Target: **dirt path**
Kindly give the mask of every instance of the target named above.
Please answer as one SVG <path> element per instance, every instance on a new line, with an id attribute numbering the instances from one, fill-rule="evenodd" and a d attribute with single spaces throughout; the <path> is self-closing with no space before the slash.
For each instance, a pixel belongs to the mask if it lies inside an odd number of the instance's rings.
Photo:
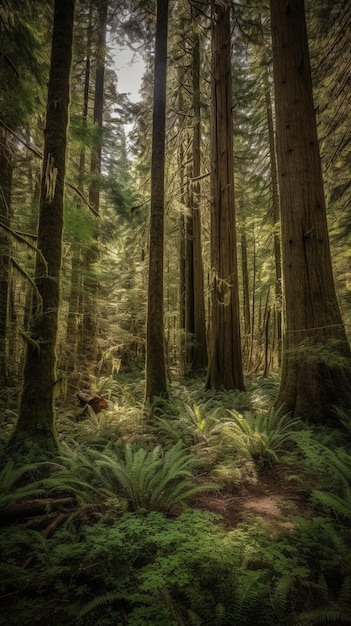
<path id="1" fill-rule="evenodd" d="M 235 492 L 228 492 L 224 490 L 198 493 L 196 497 L 192 498 L 190 503 L 193 508 L 208 510 L 221 515 L 227 528 L 231 529 L 250 515 L 259 518 L 274 534 L 284 529 L 293 528 L 293 524 L 288 517 L 306 510 L 306 497 L 288 478 L 280 469 L 276 468 L 274 470 L 270 470 L 261 477 L 256 484 L 241 487 Z"/>

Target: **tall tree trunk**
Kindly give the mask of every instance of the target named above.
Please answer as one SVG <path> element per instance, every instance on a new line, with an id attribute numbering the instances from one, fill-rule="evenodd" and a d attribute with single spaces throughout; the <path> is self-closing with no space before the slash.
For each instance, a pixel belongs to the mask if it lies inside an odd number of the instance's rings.
<path id="1" fill-rule="evenodd" d="M 251 334 L 251 320 L 250 299 L 249 276 L 248 262 L 247 247 L 246 226 L 244 221 L 242 228 L 241 237 L 241 260 L 242 274 L 243 296 L 243 308 L 244 330 L 244 339 L 243 354 L 248 356 L 249 350 L 249 346 Z"/>
<path id="2" fill-rule="evenodd" d="M 154 91 L 153 110 L 152 157 L 151 168 L 151 199 L 149 249 L 149 271 L 146 346 L 146 380 L 145 399 L 150 401 L 157 396 L 163 396 L 167 394 L 164 336 L 163 270 L 164 262 L 164 194 L 165 158 L 166 91 L 167 65 L 168 4 L 168 0 L 157 0 L 157 15 L 155 47 Z"/>
<path id="3" fill-rule="evenodd" d="M 240 323 L 235 214 L 233 168 L 233 135 L 232 112 L 230 12 L 227 2 L 218 3 L 212 2 L 212 61 L 211 132 L 211 267 L 212 272 L 209 362 L 206 387 L 217 389 L 244 389 L 241 352 Z"/>
<path id="4" fill-rule="evenodd" d="M 56 374 L 56 344 L 58 325 L 59 294 L 62 254 L 63 204 L 70 84 L 70 76 L 74 14 L 74 0 L 55 0 L 50 72 L 49 77 L 43 163 L 38 231 L 38 247 L 40 251 L 36 258 L 35 282 L 41 301 L 41 307 L 32 308 L 23 376 L 23 383 L 18 420 L 9 446 L 16 446 L 29 442 L 30 446 L 36 444 L 45 455 L 56 449 L 56 443 L 54 417 L 54 398 L 57 381 Z"/>
<path id="5" fill-rule="evenodd" d="M 179 272 L 179 326 L 181 331 L 180 338 L 180 364 L 181 370 L 185 375 L 188 370 L 187 348 L 186 325 L 186 293 L 187 285 L 186 272 L 187 268 L 186 257 L 186 222 L 187 218 L 184 211 L 181 211 L 179 221 L 179 257 L 180 261 Z M 186 188 L 187 182 L 185 169 L 186 149 L 183 148 L 186 142 L 183 135 L 180 142 L 178 154 L 179 161 L 180 193 L 180 201 L 182 206 L 186 207 Z M 179 111 L 183 112 L 183 90 L 179 88 Z M 182 127 L 182 120 L 179 118 L 179 126 Z"/>
<path id="6" fill-rule="evenodd" d="M 281 220 L 283 291 L 285 303 L 285 320 L 281 385 L 276 404 L 297 415 L 317 421 L 326 420 L 331 416 L 332 406 L 336 404 L 350 408 L 351 401 L 351 355 L 339 308 L 333 279 L 319 148 L 313 99 L 308 44 L 303 0 L 271 1 L 271 18 L 273 45 L 273 64 L 276 112 L 277 156 L 281 205 Z"/>
<path id="7" fill-rule="evenodd" d="M 191 325 L 187 331 L 193 335 L 191 366 L 192 371 L 204 369 L 207 365 L 207 348 L 206 325 L 204 295 L 204 282 L 202 256 L 200 198 L 200 183 L 199 179 L 201 171 L 201 118 L 200 95 L 200 41 L 198 33 L 195 29 L 194 35 L 192 76 L 193 94 L 193 113 L 194 117 L 193 128 L 192 157 L 192 175 L 193 179 L 190 212 L 191 228 L 188 237 L 188 241 L 191 246 L 190 258 L 191 262 L 193 296 L 192 301 L 193 310 L 191 317 Z"/>
<path id="8" fill-rule="evenodd" d="M 8 338 L 9 304 L 9 276 L 10 244 L 5 234 L 0 228 L 0 388 L 4 388 L 8 380 Z M 0 218 L 6 228 L 10 226 L 11 195 L 13 168 L 13 160 L 9 135 L 5 128 L 0 125 Z"/>
<path id="9" fill-rule="evenodd" d="M 180 339 L 180 368 L 183 374 L 186 375 L 188 369 L 187 362 L 187 357 L 186 353 L 187 347 L 185 325 L 185 284 L 186 286 L 185 278 L 186 274 L 185 257 L 185 247 L 186 243 L 185 236 L 185 217 L 183 212 L 180 216 L 179 227 L 180 238 L 179 245 L 180 262 L 179 273 L 179 317 Z"/>
<path id="10" fill-rule="evenodd" d="M 66 370 L 69 375 L 69 384 L 67 389 L 70 394 L 80 386 L 82 382 L 81 378 L 84 376 L 84 367 L 82 361 L 84 357 L 84 333 L 85 327 L 81 321 L 84 320 L 83 299 L 84 282 L 83 275 L 83 262 L 81 248 L 78 237 L 74 237 L 73 245 L 71 271 L 71 278 L 66 337 L 66 342 L 69 347 L 69 351 L 66 355 Z M 83 98 L 83 123 L 85 130 L 87 125 L 88 117 L 91 71 L 92 23 L 92 0 L 90 0 L 89 6 L 86 51 Z M 78 175 L 79 189 L 84 192 L 86 153 L 86 146 L 82 145 L 80 150 L 79 167 Z M 79 210 L 79 200 L 77 203 L 77 210 Z"/>
<path id="11" fill-rule="evenodd" d="M 274 335 L 276 336 L 277 344 L 278 363 L 280 366 L 281 360 L 282 310 L 282 280 L 281 257 L 281 248 L 280 235 L 278 231 L 278 225 L 280 222 L 280 205 L 278 181 L 277 163 L 275 139 L 272 105 L 270 87 L 267 74 L 265 77 L 265 93 L 269 141 L 269 146 L 272 188 L 272 200 L 274 235 L 275 286 L 274 319 Z"/>
<path id="12" fill-rule="evenodd" d="M 99 0 L 99 23 L 96 56 L 95 87 L 93 120 L 98 132 L 97 143 L 93 146 L 91 151 L 89 201 L 98 214 L 100 210 L 100 197 L 102 154 L 102 141 L 103 119 L 106 50 L 107 17 L 108 5 L 106 0 Z M 98 333 L 97 310 L 97 301 L 98 283 L 96 275 L 96 266 L 99 256 L 98 239 L 99 235 L 97 227 L 95 235 L 95 240 L 86 251 L 84 261 L 84 286 L 82 332 L 82 343 L 80 347 L 86 369 L 84 373 L 87 385 L 95 368 L 98 355 L 97 345 Z"/>

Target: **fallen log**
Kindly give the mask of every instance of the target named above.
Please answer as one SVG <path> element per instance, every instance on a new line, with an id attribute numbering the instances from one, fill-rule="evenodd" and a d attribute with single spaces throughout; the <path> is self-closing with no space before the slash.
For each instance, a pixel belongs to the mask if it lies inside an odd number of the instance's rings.
<path id="1" fill-rule="evenodd" d="M 39 517 L 47 515 L 49 511 L 65 508 L 76 508 L 77 502 L 75 497 L 64 497 L 60 498 L 35 498 L 19 500 L 11 500 L 2 507 L 0 519 L 1 520 L 0 525 L 6 525 L 11 522 L 16 521 L 22 522 L 25 519 Z"/>
<path id="2" fill-rule="evenodd" d="M 77 393 L 77 397 L 79 401 L 79 405 L 84 408 L 88 405 L 91 406 L 94 412 L 97 413 L 101 412 L 103 410 L 108 408 L 108 404 L 106 400 L 101 396 L 92 394 L 89 390 L 82 389 Z"/>

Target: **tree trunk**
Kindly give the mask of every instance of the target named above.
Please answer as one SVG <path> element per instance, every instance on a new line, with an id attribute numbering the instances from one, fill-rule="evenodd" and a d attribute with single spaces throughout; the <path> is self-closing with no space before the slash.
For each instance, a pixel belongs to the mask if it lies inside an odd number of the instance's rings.
<path id="1" fill-rule="evenodd" d="M 351 379 L 350 375 L 351 355 L 339 309 L 333 277 L 329 244 L 321 166 L 312 91 L 312 85 L 303 0 L 271 0 L 271 18 L 273 45 L 273 62 L 276 114 L 277 154 L 281 207 L 281 218 L 283 293 L 285 302 L 284 318 L 284 331 L 281 384 L 276 406 L 283 405 L 285 410 L 314 421 L 327 420 L 331 415 L 332 405 L 337 404 L 349 408 L 351 403 Z"/>
<path id="2" fill-rule="evenodd" d="M 278 225 L 280 222 L 280 205 L 278 181 L 277 163 L 275 139 L 272 105 L 270 87 L 267 74 L 265 77 L 265 93 L 269 141 L 270 165 L 271 170 L 272 192 L 272 200 L 274 235 L 275 286 L 274 317 L 274 337 L 277 341 L 277 348 L 278 364 L 281 365 L 282 313 L 282 280 L 281 257 L 281 248 L 280 235 L 278 231 Z"/>
<path id="3" fill-rule="evenodd" d="M 98 214 L 100 210 L 100 198 L 103 118 L 106 48 L 107 16 L 107 0 L 99 0 L 99 20 L 98 37 L 96 53 L 95 88 L 93 120 L 98 132 L 97 142 L 92 148 L 91 154 L 90 173 L 89 202 Z M 83 304 L 84 308 L 82 322 L 82 342 L 80 347 L 85 368 L 85 380 L 88 384 L 94 370 L 98 356 L 97 341 L 98 336 L 97 305 L 98 281 L 96 275 L 96 265 L 99 255 L 98 239 L 99 235 L 97 226 L 95 234 L 95 240 L 86 251 L 83 263 L 84 269 L 84 293 Z"/>
<path id="4" fill-rule="evenodd" d="M 212 2 L 212 61 L 211 132 L 211 258 L 212 283 L 211 290 L 210 343 L 207 388 L 222 389 L 244 389 L 241 353 L 240 324 L 235 214 L 233 168 L 233 138 L 232 115 L 230 14 L 228 3 L 216 4 Z"/>
<path id="5" fill-rule="evenodd" d="M 251 322 L 250 299 L 249 274 L 247 248 L 246 226 L 244 221 L 242 228 L 241 237 L 241 257 L 242 273 L 243 295 L 243 311 L 244 325 L 245 339 L 246 343 L 250 336 Z"/>
<path id="6" fill-rule="evenodd" d="M 84 376 L 84 367 L 82 361 L 82 357 L 84 354 L 83 346 L 84 338 L 83 336 L 82 321 L 84 313 L 83 308 L 83 296 L 84 282 L 82 274 L 82 259 L 81 248 L 79 238 L 75 236 L 73 242 L 70 284 L 69 304 L 66 335 L 66 343 L 69 348 L 66 352 L 66 371 L 69 376 L 69 384 L 67 388 L 70 394 L 82 386 L 82 379 Z M 84 128 L 87 126 L 89 102 L 91 71 L 92 22 L 92 0 L 90 0 L 89 5 L 86 51 L 84 79 L 83 102 L 83 113 L 82 117 Z M 78 178 L 79 188 L 84 193 L 85 168 L 86 158 L 86 147 L 84 144 L 80 150 Z M 80 210 L 79 199 L 77 205 L 77 210 Z"/>
<path id="7" fill-rule="evenodd" d="M 10 448 L 25 443 L 38 446 L 45 455 L 56 449 L 54 417 L 54 395 L 57 382 L 56 373 L 56 344 L 58 324 L 59 292 L 62 255 L 63 206 L 70 83 L 70 76 L 74 14 L 74 0 L 55 0 L 50 72 L 49 76 L 45 134 L 38 232 L 38 247 L 40 251 L 36 258 L 35 282 L 41 301 L 36 308 L 33 304 L 27 343 L 19 416 L 14 433 L 10 441 Z"/>
<path id="8" fill-rule="evenodd" d="M 164 332 L 163 276 L 164 254 L 164 188 L 165 154 L 166 93 L 167 63 L 168 5 L 168 0 L 157 0 L 157 13 L 155 53 L 153 119 L 151 178 L 151 199 L 149 249 L 149 272 L 146 347 L 146 385 L 145 394 L 146 400 L 152 401 L 154 397 L 167 395 L 165 359 Z"/>
<path id="9" fill-rule="evenodd" d="M 9 272 L 10 244 L 5 234 L 0 229 L 0 388 L 4 389 L 8 381 L 8 338 L 9 304 Z M 0 125 L 0 218 L 6 227 L 10 226 L 11 195 L 13 166 L 13 158 L 11 152 L 9 133 Z"/>
<path id="10" fill-rule="evenodd" d="M 192 77 L 193 89 L 193 113 L 194 117 L 193 128 L 192 159 L 192 172 L 193 180 L 191 198 L 191 233 L 189 233 L 189 242 L 191 246 L 193 302 L 193 311 L 192 318 L 193 328 L 188 330 L 193 334 L 193 344 L 191 366 L 193 371 L 206 369 L 207 363 L 207 348 L 206 325 L 204 295 L 204 282 L 202 256 L 201 233 L 200 195 L 201 191 L 199 178 L 201 171 L 201 120 L 200 97 L 200 41 L 198 33 L 194 32 Z"/>
<path id="11" fill-rule="evenodd" d="M 188 370 L 187 349 L 186 326 L 186 289 L 187 287 L 186 272 L 187 267 L 186 262 L 186 219 L 185 212 L 181 211 L 179 221 L 179 256 L 180 260 L 179 273 L 179 326 L 181 331 L 180 336 L 180 367 L 183 374 L 186 374 Z M 186 207 L 186 195 L 185 190 L 186 186 L 185 163 L 186 150 L 184 150 L 184 142 L 183 138 L 180 142 L 178 155 L 179 161 L 180 191 L 180 201 L 182 206 Z M 183 111 L 183 92 L 181 88 L 179 91 L 179 111 Z M 181 120 L 178 125 L 181 127 Z"/>

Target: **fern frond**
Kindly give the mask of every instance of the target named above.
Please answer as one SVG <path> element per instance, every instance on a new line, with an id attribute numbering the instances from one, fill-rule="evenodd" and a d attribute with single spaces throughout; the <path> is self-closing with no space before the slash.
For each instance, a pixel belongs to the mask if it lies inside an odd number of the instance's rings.
<path id="1" fill-rule="evenodd" d="M 40 481 L 36 479 L 30 479 L 30 475 L 37 473 L 46 463 L 31 463 L 16 467 L 11 459 L 3 469 L 0 474 L 0 506 L 3 505 L 12 500 L 17 500 L 27 498 L 33 498 L 38 497 L 43 494 L 45 490 Z M 21 485 L 22 481 L 26 484 Z"/>
<path id="2" fill-rule="evenodd" d="M 86 604 L 84 606 L 80 611 L 78 617 L 80 619 L 85 616 L 90 612 L 98 608 L 110 605 L 116 602 L 125 601 L 130 599 L 126 594 L 121 592 L 117 590 L 113 590 L 97 596 L 92 600 Z M 144 603 L 146 598 L 143 598 Z"/>
<path id="3" fill-rule="evenodd" d="M 229 418 L 223 422 L 223 432 L 232 442 L 237 451 L 246 458 L 251 458 L 258 464 L 266 463 L 270 464 L 278 459 L 280 454 L 286 447 L 288 443 L 294 443 L 294 436 L 297 428 L 301 427 L 301 420 L 297 418 L 292 419 L 290 414 L 281 415 L 279 411 L 272 410 L 268 413 L 254 413 L 248 412 L 241 414 L 233 410 L 228 411 Z"/>
<path id="4" fill-rule="evenodd" d="M 334 512 L 334 514 L 342 518 L 347 519 L 351 519 L 351 497 L 346 498 L 333 494 L 319 490 L 313 490 L 311 493 L 312 498 L 316 501 L 321 504 L 328 509 Z"/>
<path id="5" fill-rule="evenodd" d="M 319 607 L 319 608 L 302 613 L 297 617 L 296 624 L 305 624 L 313 626 L 323 624 L 329 624 L 329 623 L 341 625 L 342 624 L 351 624 L 351 617 L 350 608 L 326 607 Z"/>

